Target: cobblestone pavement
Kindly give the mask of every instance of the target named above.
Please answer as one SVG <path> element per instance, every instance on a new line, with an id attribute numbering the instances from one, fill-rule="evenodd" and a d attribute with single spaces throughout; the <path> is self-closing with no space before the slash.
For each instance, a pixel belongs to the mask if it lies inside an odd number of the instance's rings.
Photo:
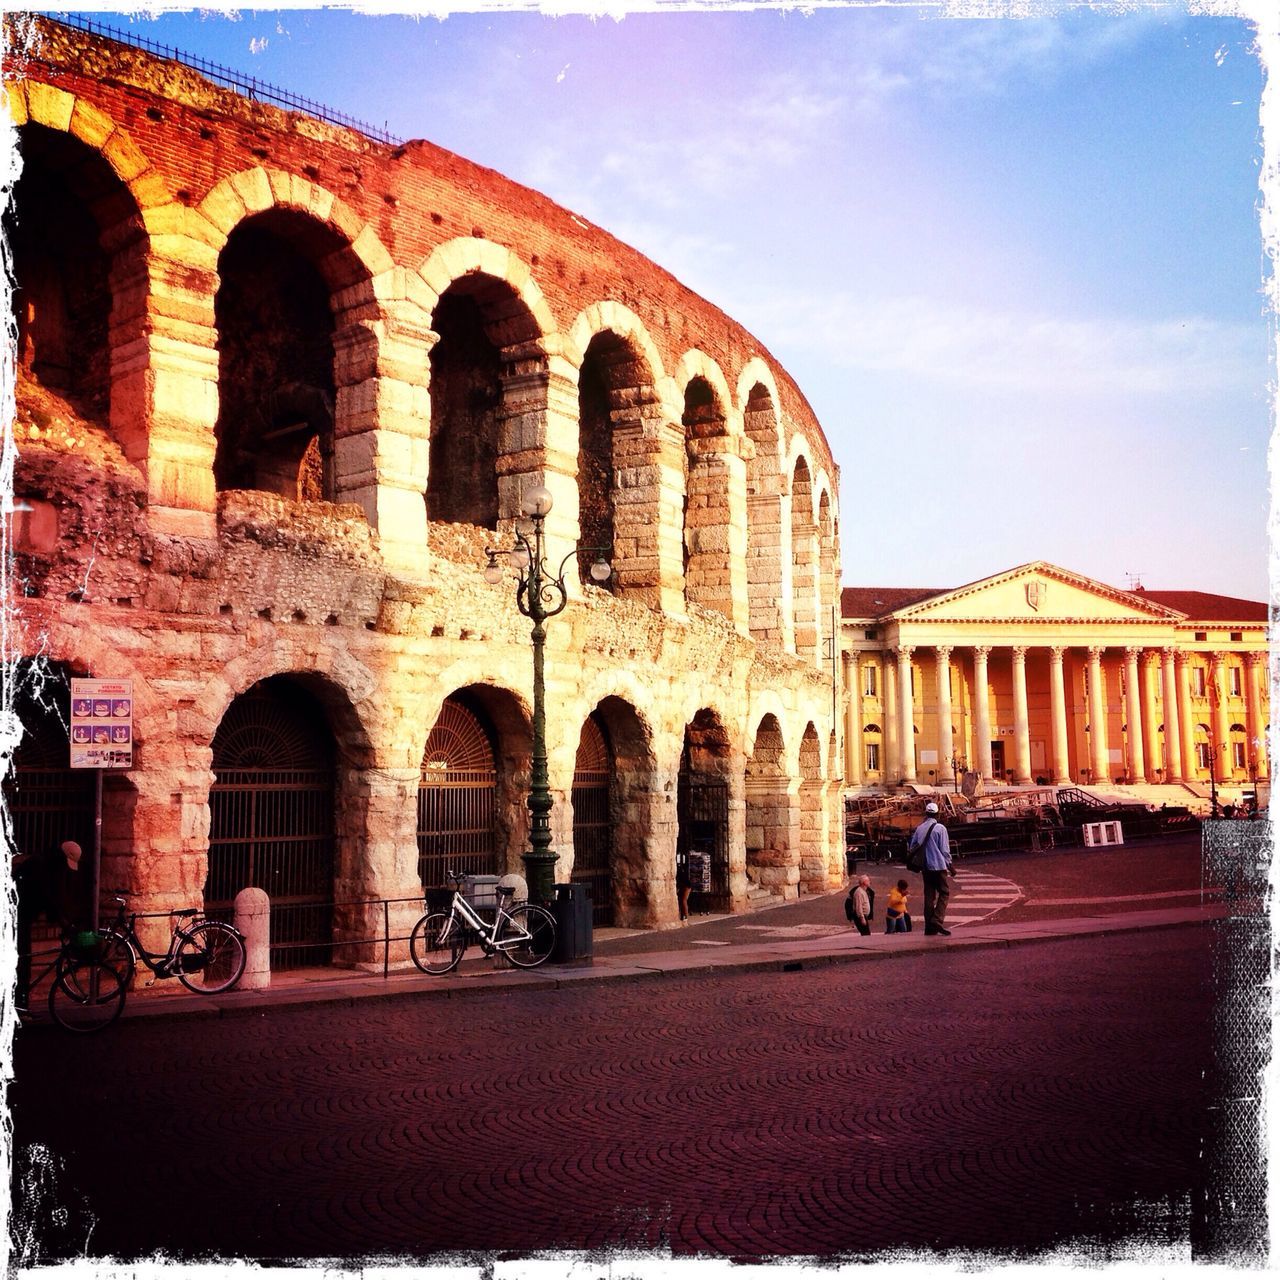
<path id="1" fill-rule="evenodd" d="M 34 1224 L 39 1247 L 16 1260 L 66 1256 L 213 1255 L 269 1259 L 431 1256 L 449 1250 L 642 1249 L 737 1257 L 878 1254 L 887 1249 L 1039 1250 L 1057 1245 L 1102 1256 L 1125 1240 L 1186 1246 L 1202 1191 L 1199 1141 L 1213 1122 L 1211 928 L 1194 926 L 1000 949 L 905 954 L 886 964 L 482 994 L 463 1000 L 399 1000 L 264 1011 L 232 1018 L 142 1022 L 86 1043 L 36 1028 L 18 1036 L 13 1097 L 18 1227 Z"/>

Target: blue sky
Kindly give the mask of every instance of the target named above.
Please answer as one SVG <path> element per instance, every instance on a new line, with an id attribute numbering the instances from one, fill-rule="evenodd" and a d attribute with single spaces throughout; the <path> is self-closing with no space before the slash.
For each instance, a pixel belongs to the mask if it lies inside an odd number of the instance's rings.
<path id="1" fill-rule="evenodd" d="M 844 583 L 952 587 L 1032 559 L 1047 559 L 1112 583 L 1266 598 L 1270 365 L 1258 199 L 1262 71 L 1245 21 L 1147 9 L 1014 20 L 940 19 L 914 9 L 849 7 L 813 12 L 633 12 L 620 20 L 493 11 L 437 17 L 371 16 L 330 9 L 101 19 L 236 68 L 406 137 L 424 137 L 541 190 L 644 252 L 750 329 L 795 377 L 819 416 L 840 464 Z"/>

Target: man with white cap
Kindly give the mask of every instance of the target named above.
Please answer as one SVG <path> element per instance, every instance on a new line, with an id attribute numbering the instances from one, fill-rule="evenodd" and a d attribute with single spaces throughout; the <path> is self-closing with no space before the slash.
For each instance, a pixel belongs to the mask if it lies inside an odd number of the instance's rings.
<path id="1" fill-rule="evenodd" d="M 909 841 L 908 852 L 917 848 L 923 849 L 924 865 L 921 873 L 924 884 L 925 935 L 949 936 L 950 932 L 944 924 L 949 893 L 948 876 L 954 878 L 948 832 L 939 819 L 939 806 L 930 800 L 925 807 L 925 817 L 913 833 Z"/>

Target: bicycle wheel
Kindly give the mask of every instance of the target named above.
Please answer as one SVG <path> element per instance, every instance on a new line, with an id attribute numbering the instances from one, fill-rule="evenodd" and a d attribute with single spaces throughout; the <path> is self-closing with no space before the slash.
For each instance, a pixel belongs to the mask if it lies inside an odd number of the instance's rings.
<path id="1" fill-rule="evenodd" d="M 127 937 L 110 928 L 100 931 L 100 958 L 112 967 L 117 970 L 126 988 L 130 987 L 135 974 L 137 958 L 133 947 Z"/>
<path id="2" fill-rule="evenodd" d="M 83 1033 L 102 1030 L 114 1023 L 122 1011 L 125 1003 L 125 985 L 118 971 L 98 957 L 68 957 L 60 961 L 48 1000 L 50 1014 L 54 1022 L 68 1031 Z"/>
<path id="3" fill-rule="evenodd" d="M 425 973 L 438 976 L 451 972 L 460 962 L 467 946 L 466 930 L 460 922 L 444 912 L 424 915 L 415 925 L 410 936 L 410 951 L 414 964 Z"/>
<path id="4" fill-rule="evenodd" d="M 217 994 L 232 989 L 242 976 L 246 963 L 245 945 L 241 934 L 231 926 L 220 921 L 202 921 L 187 930 L 177 949 L 174 970 L 184 986 L 198 994 Z"/>
<path id="5" fill-rule="evenodd" d="M 516 966 L 522 968 L 536 967 L 548 959 L 554 948 L 556 933 L 555 921 L 550 912 L 538 905 L 522 904 L 510 909 L 497 941 L 497 947 Z"/>

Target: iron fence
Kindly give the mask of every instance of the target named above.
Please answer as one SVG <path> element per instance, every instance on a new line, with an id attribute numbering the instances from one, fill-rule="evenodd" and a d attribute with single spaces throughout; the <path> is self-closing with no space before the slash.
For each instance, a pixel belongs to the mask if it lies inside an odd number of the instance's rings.
<path id="1" fill-rule="evenodd" d="M 267 102 L 306 114 L 320 120 L 359 132 L 373 139 L 393 146 L 403 144 L 402 138 L 314 101 L 195 55 L 156 42 L 131 32 L 123 31 L 79 14 L 64 12 L 53 15 L 60 24 L 104 37 L 190 67 L 209 79 L 231 88 L 253 100 Z"/>

